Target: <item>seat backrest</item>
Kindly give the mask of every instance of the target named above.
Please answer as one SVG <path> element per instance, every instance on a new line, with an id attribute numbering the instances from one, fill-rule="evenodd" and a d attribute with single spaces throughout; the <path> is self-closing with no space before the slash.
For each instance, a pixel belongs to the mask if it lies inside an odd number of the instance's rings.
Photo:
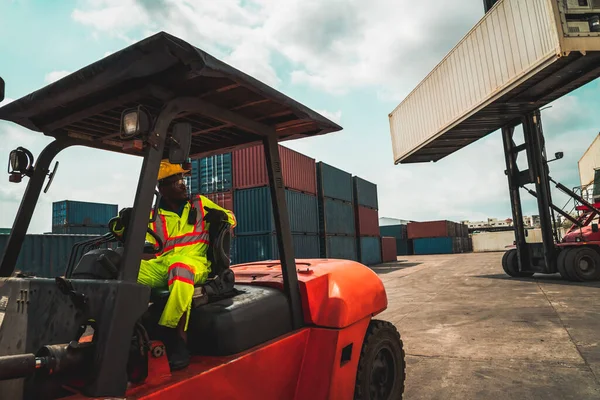
<path id="1" fill-rule="evenodd" d="M 211 224 L 209 231 L 210 245 L 207 257 L 211 264 L 211 272 L 208 278 L 218 276 L 225 270 L 229 269 L 230 265 L 231 230 L 231 225 L 226 222 L 222 222 L 219 224 Z"/>

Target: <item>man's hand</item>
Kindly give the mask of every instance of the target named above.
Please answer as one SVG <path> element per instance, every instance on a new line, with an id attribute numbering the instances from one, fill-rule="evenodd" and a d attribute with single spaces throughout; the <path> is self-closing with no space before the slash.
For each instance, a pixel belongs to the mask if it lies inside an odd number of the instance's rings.
<path id="1" fill-rule="evenodd" d="M 213 223 L 226 222 L 228 219 L 227 214 L 221 210 L 208 208 L 209 207 L 204 207 L 205 213 L 203 220 L 208 223 Z"/>

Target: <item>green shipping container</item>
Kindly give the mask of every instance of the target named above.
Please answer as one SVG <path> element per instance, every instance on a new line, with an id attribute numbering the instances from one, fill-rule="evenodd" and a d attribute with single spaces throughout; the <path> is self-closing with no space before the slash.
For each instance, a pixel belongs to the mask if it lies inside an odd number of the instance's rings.
<path id="1" fill-rule="evenodd" d="M 352 236 L 335 236 L 327 235 L 325 236 L 321 236 L 321 257 L 326 258 L 350 260 L 357 261 L 356 237 Z"/>

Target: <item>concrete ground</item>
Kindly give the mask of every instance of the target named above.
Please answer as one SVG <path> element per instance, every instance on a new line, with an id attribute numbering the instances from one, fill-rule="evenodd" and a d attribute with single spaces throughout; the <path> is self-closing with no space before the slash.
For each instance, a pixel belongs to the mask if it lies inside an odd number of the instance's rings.
<path id="1" fill-rule="evenodd" d="M 578 399 L 600 399 L 600 283 L 575 283 L 563 281 L 559 276 L 536 275 L 532 278 L 511 278 L 505 275 L 501 266 L 502 253 L 399 257 L 399 261 L 374 267 L 387 288 L 389 308 L 378 317 L 393 322 L 399 329 L 405 346 L 407 366 L 405 399 Z"/>

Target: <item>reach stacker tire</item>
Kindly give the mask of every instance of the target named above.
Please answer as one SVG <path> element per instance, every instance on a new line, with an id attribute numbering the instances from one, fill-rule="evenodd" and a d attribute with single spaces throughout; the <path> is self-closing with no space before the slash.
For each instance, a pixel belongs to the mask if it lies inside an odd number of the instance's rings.
<path id="1" fill-rule="evenodd" d="M 574 247 L 570 249 L 565 256 L 564 263 L 567 273 L 572 281 L 595 281 L 600 280 L 600 254 L 594 249 L 590 247 L 583 246 L 579 247 Z"/>
<path id="2" fill-rule="evenodd" d="M 572 250 L 572 248 L 566 247 L 561 250 L 558 256 L 557 261 L 557 268 L 561 276 L 564 280 L 573 281 L 574 279 L 570 274 L 567 268 L 566 263 L 566 257 L 568 253 Z"/>
<path id="3" fill-rule="evenodd" d="M 502 267 L 506 274 L 512 277 L 529 277 L 533 276 L 533 272 L 523 272 L 519 271 L 518 264 L 518 258 L 516 249 L 512 249 L 505 252 L 502 259 Z"/>
<path id="4" fill-rule="evenodd" d="M 389 400 L 402 399 L 406 374 L 405 367 L 405 354 L 403 348 L 403 344 L 398 331 L 392 323 L 386 321 L 372 320 L 367 330 L 361 351 L 357 373 L 354 400 Z"/>

